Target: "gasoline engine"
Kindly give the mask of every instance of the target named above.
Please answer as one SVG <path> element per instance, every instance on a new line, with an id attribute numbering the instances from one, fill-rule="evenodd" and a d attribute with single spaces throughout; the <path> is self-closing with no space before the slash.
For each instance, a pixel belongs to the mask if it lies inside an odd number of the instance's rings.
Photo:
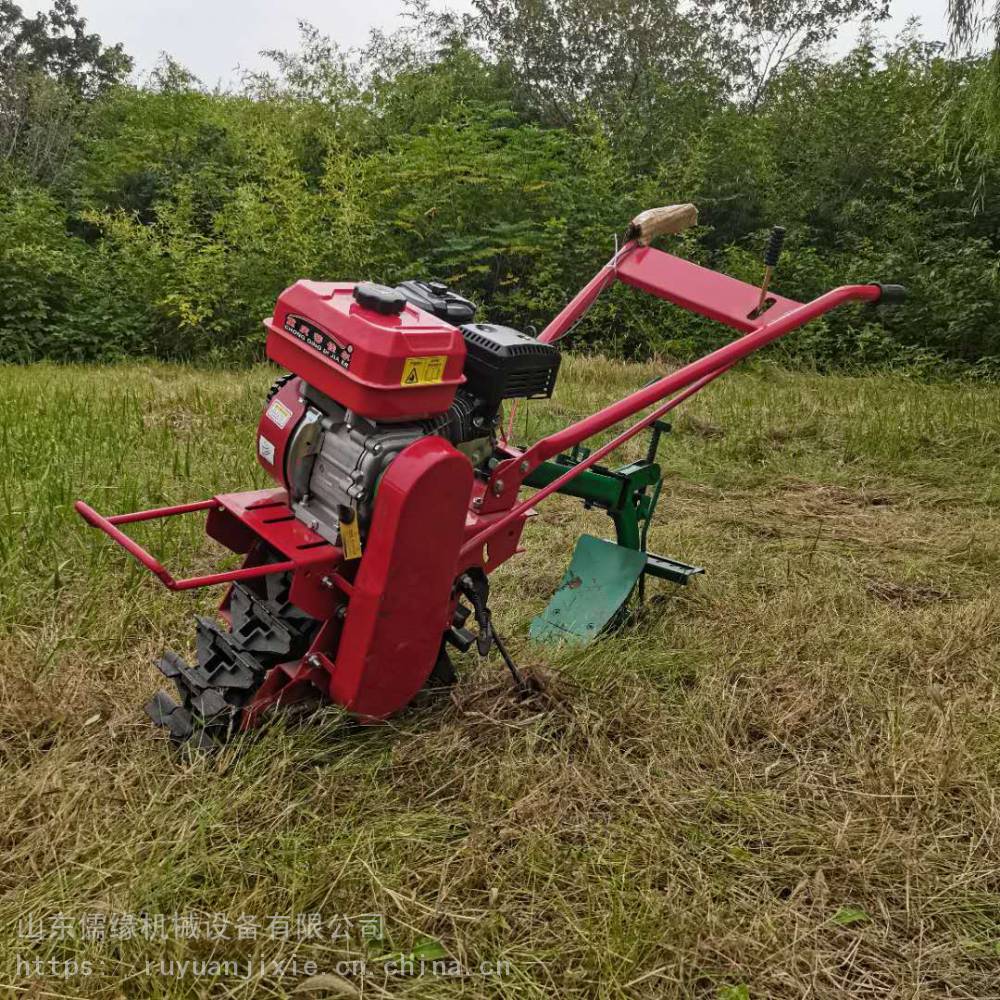
<path id="1" fill-rule="evenodd" d="M 309 532 L 298 551 L 334 553 L 332 565 L 318 583 L 336 603 L 331 626 L 322 628 L 325 611 L 305 569 L 298 583 L 290 570 L 233 582 L 222 609 L 230 628 L 204 616 L 197 620 L 195 665 L 168 651 L 157 666 L 179 689 L 180 703 L 158 691 L 146 711 L 179 742 L 193 738 L 203 748 L 223 741 L 272 700 L 268 679 L 286 702 L 310 687 L 326 688 L 316 669 L 330 662 L 322 650 L 332 631 L 344 621 L 357 580 L 357 564 L 367 546 L 375 499 L 384 476 L 403 451 L 426 437 L 448 442 L 473 476 L 485 481 L 495 460 L 502 401 L 551 397 L 560 361 L 558 349 L 505 326 L 471 322 L 476 306 L 439 284 L 410 281 L 393 288 L 373 283 L 335 284 L 299 281 L 283 293 L 266 325 L 268 356 L 291 370 L 273 383 L 257 431 L 257 459 L 283 490 L 281 505 L 270 525 L 283 525 L 284 546 L 265 538 L 252 542 L 250 563 L 277 564 L 295 533 L 289 514 Z M 438 627 L 433 668 L 423 682 L 450 684 L 455 675 L 446 645 L 465 651 L 475 643 L 483 656 L 496 644 L 518 682 L 517 670 L 491 625 L 486 574 L 473 564 L 456 584 L 469 606 L 452 601 L 449 628 Z M 365 682 L 365 663 L 358 664 L 353 696 L 346 688 L 341 698 L 366 718 L 383 716 L 404 690 L 408 699 L 415 693 L 412 664 L 398 662 L 394 681 L 371 686 L 359 700 L 356 685 Z M 427 623 L 403 620 L 399 653 L 426 659 L 429 646 L 405 640 Z M 434 512 L 414 527 L 417 540 L 435 545 Z M 400 596 L 419 611 L 419 583 L 408 582 Z M 476 637 L 462 626 L 472 614 L 480 627 Z M 378 583 L 372 596 L 378 601 L 385 587 Z M 374 615 L 368 622 L 389 634 Z M 218 539 L 231 545 L 224 528 Z M 209 534 L 217 528 L 209 514 Z M 263 511 L 272 499 L 265 493 Z"/>
<path id="2" fill-rule="evenodd" d="M 394 458 L 408 445 L 430 434 L 446 439 L 465 455 L 477 476 L 487 476 L 496 448 L 502 401 L 551 397 L 560 363 L 560 350 L 508 327 L 471 322 L 476 306 L 441 285 L 410 281 L 393 288 L 375 284 L 325 285 L 302 281 L 283 294 L 269 328 L 269 355 L 298 374 L 282 376 L 273 386 L 258 428 L 257 457 L 267 472 L 287 490 L 294 515 L 324 539 L 352 553 L 365 543 L 378 482 Z"/>

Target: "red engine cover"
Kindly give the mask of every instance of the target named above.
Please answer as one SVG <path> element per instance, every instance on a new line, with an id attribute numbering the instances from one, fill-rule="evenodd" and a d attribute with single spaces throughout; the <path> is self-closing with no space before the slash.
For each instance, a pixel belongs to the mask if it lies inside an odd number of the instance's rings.
<path id="1" fill-rule="evenodd" d="M 288 444 L 305 411 L 305 405 L 301 398 L 300 378 L 292 378 L 281 387 L 268 402 L 259 421 L 257 435 L 257 460 L 279 485 L 289 486 L 286 459 Z"/>
<path id="2" fill-rule="evenodd" d="M 465 343 L 459 330 L 408 303 L 399 315 L 385 315 L 359 305 L 353 298 L 354 284 L 300 281 L 281 293 L 272 317 L 266 321 L 268 356 L 344 406 L 369 419 L 393 421 L 424 418 L 446 411 L 453 401 L 456 388 L 464 381 Z"/>
<path id="3" fill-rule="evenodd" d="M 407 446 L 389 466 L 379 484 L 368 542 L 355 578 L 330 682 L 330 697 L 358 716 L 373 719 L 383 718 L 407 705 L 424 685 L 433 668 L 446 629 L 451 623 L 452 595 L 473 481 L 472 467 L 468 459 L 442 438 L 428 435 Z"/>

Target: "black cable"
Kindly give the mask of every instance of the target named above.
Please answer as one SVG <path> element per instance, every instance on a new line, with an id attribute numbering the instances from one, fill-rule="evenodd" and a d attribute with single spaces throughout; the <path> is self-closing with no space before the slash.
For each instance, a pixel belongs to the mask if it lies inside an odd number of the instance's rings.
<path id="1" fill-rule="evenodd" d="M 494 629 L 492 632 L 492 640 L 504 661 L 514 680 L 519 692 L 523 693 L 528 690 L 528 685 L 518 670 L 501 639 Z"/>

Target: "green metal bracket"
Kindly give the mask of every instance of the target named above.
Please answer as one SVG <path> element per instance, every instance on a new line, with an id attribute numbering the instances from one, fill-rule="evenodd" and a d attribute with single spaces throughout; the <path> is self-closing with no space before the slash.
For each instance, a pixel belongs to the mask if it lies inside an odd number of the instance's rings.
<path id="1" fill-rule="evenodd" d="M 679 585 L 686 585 L 692 576 L 699 575 L 705 571 L 702 567 L 693 566 L 668 558 L 645 552 L 646 558 L 646 564 L 643 571 L 646 575 L 668 580 Z"/>
<path id="2" fill-rule="evenodd" d="M 558 491 L 581 499 L 587 507 L 597 507 L 606 511 L 615 525 L 617 543 L 627 548 L 644 551 L 646 534 L 658 502 L 662 484 L 662 472 L 655 458 L 661 436 L 670 429 L 669 424 L 658 421 L 652 426 L 650 444 L 646 458 L 614 470 L 597 465 L 582 472 Z M 558 456 L 555 460 L 543 463 L 525 479 L 525 485 L 532 488 L 540 488 L 552 482 L 588 455 L 590 451 L 578 445 L 571 454 Z"/>
<path id="3" fill-rule="evenodd" d="M 567 573 L 544 613 L 533 621 L 530 632 L 534 639 L 587 642 L 612 623 L 637 586 L 642 599 L 646 575 L 684 585 L 704 569 L 646 552 L 646 544 L 649 527 L 662 491 L 662 473 L 656 459 L 661 436 L 669 431 L 671 425 L 658 421 L 651 426 L 651 438 L 645 459 L 612 470 L 598 465 L 584 470 L 558 491 L 583 500 L 585 507 L 605 509 L 615 526 L 617 544 L 585 535 L 579 539 Z M 572 452 L 540 465 L 525 480 L 525 486 L 538 489 L 551 483 L 590 454 L 586 448 L 578 445 Z"/>

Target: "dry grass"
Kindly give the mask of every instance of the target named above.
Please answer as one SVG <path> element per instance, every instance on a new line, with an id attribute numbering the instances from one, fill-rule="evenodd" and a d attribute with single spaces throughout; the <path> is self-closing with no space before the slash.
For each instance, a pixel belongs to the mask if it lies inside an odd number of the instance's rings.
<path id="1" fill-rule="evenodd" d="M 386 976 L 374 960 L 367 976 L 325 980 L 326 995 L 531 998 L 1000 997 L 1000 771 L 999 392 L 996 388 L 918 385 L 895 379 L 817 378 L 766 370 L 730 375 L 693 404 L 663 448 L 669 483 L 651 548 L 707 566 L 708 574 L 684 591 L 658 585 L 626 633 L 572 654 L 530 646 L 525 627 L 553 590 L 578 531 L 605 532 L 602 516 L 557 497 L 530 526 L 529 551 L 495 577 L 497 613 L 519 659 L 545 680 L 543 693 L 519 703 L 499 662 L 466 663 L 459 685 L 383 727 L 359 729 L 330 708 L 305 721 L 288 719 L 217 758 L 178 762 L 140 714 L 140 704 L 159 683 L 151 657 L 191 635 L 190 614 L 210 610 L 213 595 L 169 596 L 73 518 L 69 503 L 81 495 L 108 511 L 189 499 L 257 484 L 251 438 L 268 372 L 226 373 L 149 366 L 114 369 L 5 369 L 0 416 L 0 734 L 2 987 L 12 996 L 121 997 L 287 997 L 302 981 L 307 959 L 328 975 L 345 958 L 448 953 L 470 968 L 497 959 L 511 963 L 505 976 Z M 19 938 L 19 918 L 143 912 L 238 917 L 384 913 L 386 940 L 179 940 L 90 941 Z M 656 369 L 568 359 L 557 402 L 530 408 L 531 426 L 539 430 L 645 381 Z M 296 972 L 176 978 L 145 971 L 160 959 L 299 960 Z M 143 535 L 172 565 L 213 566 L 195 518 Z M 92 962 L 91 975 L 26 975 L 16 958 Z"/>

